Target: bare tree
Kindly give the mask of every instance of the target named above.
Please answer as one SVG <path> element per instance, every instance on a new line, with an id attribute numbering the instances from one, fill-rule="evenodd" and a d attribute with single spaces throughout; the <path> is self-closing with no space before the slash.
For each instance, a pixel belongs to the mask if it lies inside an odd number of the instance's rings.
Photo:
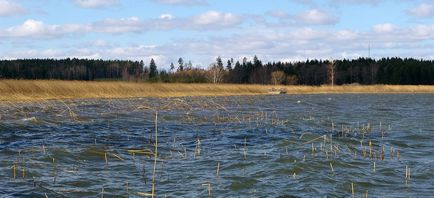
<path id="1" fill-rule="evenodd" d="M 278 85 L 278 84 L 282 84 L 285 80 L 286 76 L 284 72 L 282 71 L 275 71 L 273 72 L 272 72 L 271 76 L 273 84 Z"/>
<path id="2" fill-rule="evenodd" d="M 328 65 L 327 68 L 327 74 L 328 80 L 332 87 L 334 87 L 336 75 L 336 65 L 334 60 L 331 60 Z"/>
<path id="3" fill-rule="evenodd" d="M 286 84 L 289 85 L 296 85 L 298 82 L 298 77 L 295 75 L 288 75 L 286 78 Z"/>
<path id="4" fill-rule="evenodd" d="M 213 64 L 211 64 L 209 69 L 210 75 L 210 79 L 214 84 L 219 83 L 223 81 L 224 74 L 224 70 L 219 64 L 215 63 Z"/>

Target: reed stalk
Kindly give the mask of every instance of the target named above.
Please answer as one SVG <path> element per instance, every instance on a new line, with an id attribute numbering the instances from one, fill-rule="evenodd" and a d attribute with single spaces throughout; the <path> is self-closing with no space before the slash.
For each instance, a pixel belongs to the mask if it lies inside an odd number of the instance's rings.
<path id="1" fill-rule="evenodd" d="M 411 174 L 411 169 L 407 166 L 409 165 L 406 165 L 405 172 L 405 179 L 406 181 L 410 180 Z"/>
<path id="2" fill-rule="evenodd" d="M 315 151 L 314 144 L 314 143 L 312 143 L 311 148 L 312 154 L 313 156 Z"/>
<path id="3" fill-rule="evenodd" d="M 243 150 L 244 160 L 248 159 L 247 158 L 247 142 L 246 144 L 247 141 L 245 137 L 244 142 L 244 148 Z"/>
<path id="4" fill-rule="evenodd" d="M 104 157 L 106 165 L 108 165 L 108 163 L 107 152 L 105 152 L 104 155 Z"/>
<path id="5" fill-rule="evenodd" d="M 199 156 L 200 156 L 201 152 L 201 142 L 199 137 L 198 137 L 196 142 L 196 146 L 195 153 L 194 157 Z"/>
<path id="6" fill-rule="evenodd" d="M 394 157 L 394 148 L 392 147 L 390 147 L 390 154 L 392 160 Z"/>
<path id="7" fill-rule="evenodd" d="M 211 197 L 211 192 L 212 188 L 211 190 L 211 184 L 209 183 L 205 184 L 202 184 L 202 186 L 207 186 L 208 193 L 208 197 Z"/>
<path id="8" fill-rule="evenodd" d="M 330 161 L 330 167 L 332 171 L 333 175 L 334 173 L 334 169 L 332 163 Z"/>
<path id="9" fill-rule="evenodd" d="M 354 183 L 351 183 L 351 184 L 352 198 L 356 197 L 355 196 Z"/>
<path id="10" fill-rule="evenodd" d="M 397 160 L 400 160 L 400 149 L 398 148 L 396 153 L 397 157 Z"/>
<path id="11" fill-rule="evenodd" d="M 330 152 L 333 152 L 333 141 L 332 137 L 333 137 L 331 133 L 330 136 Z"/>
<path id="12" fill-rule="evenodd" d="M 155 112 L 155 142 L 154 159 L 153 171 L 152 182 L 152 198 L 156 197 L 155 196 L 155 182 L 156 166 L 158 154 L 158 112 Z"/>
<path id="13" fill-rule="evenodd" d="M 219 176 L 220 166 L 220 162 L 218 162 L 216 173 L 216 177 L 218 178 Z"/>
<path id="14" fill-rule="evenodd" d="M 15 181 L 16 177 L 16 165 L 15 163 L 12 167 L 13 178 Z"/>

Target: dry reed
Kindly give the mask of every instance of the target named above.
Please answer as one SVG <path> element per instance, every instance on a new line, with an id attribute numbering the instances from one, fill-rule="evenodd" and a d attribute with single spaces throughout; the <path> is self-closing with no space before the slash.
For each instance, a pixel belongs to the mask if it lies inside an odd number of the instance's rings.
<path id="1" fill-rule="evenodd" d="M 268 89 L 277 87 L 272 85 L 246 85 L 224 84 L 185 84 L 143 83 L 112 81 L 72 81 L 50 80 L 0 80 L 0 101 L 8 101 L 8 102 L 56 99 L 91 98 L 120 98 L 143 97 L 170 97 L 193 96 L 217 96 L 240 95 L 249 95 L 268 94 Z M 434 86 L 415 86 L 393 85 L 374 85 L 366 86 L 360 85 L 356 86 L 350 85 L 330 87 L 332 86 L 276 86 L 286 89 L 288 94 L 315 94 L 338 93 L 434 93 Z"/>
<path id="2" fill-rule="evenodd" d="M 153 171 L 152 182 L 152 198 L 156 197 L 155 196 L 155 180 L 156 168 L 158 149 L 158 112 L 156 112 L 155 115 L 155 144 L 154 161 Z"/>
<path id="3" fill-rule="evenodd" d="M 216 175 L 217 179 L 219 177 L 220 167 L 220 163 L 219 161 L 217 165 Z"/>
<path id="4" fill-rule="evenodd" d="M 351 183 L 351 187 L 352 195 L 353 198 L 355 197 L 354 184 L 355 183 Z"/>

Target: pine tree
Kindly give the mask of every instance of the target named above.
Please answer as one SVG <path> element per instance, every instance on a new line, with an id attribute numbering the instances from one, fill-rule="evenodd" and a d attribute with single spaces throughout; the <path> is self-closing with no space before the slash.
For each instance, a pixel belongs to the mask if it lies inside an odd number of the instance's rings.
<path id="1" fill-rule="evenodd" d="M 227 62 L 227 66 L 226 67 L 228 71 L 231 71 L 232 69 L 232 64 L 231 60 L 228 60 Z"/>
<path id="2" fill-rule="evenodd" d="M 151 59 L 150 64 L 149 68 L 150 67 L 149 77 L 150 79 L 154 79 L 157 75 L 158 74 L 157 67 L 156 63 L 155 63 L 154 59 Z"/>
<path id="3" fill-rule="evenodd" d="M 171 62 L 170 67 L 170 71 L 173 71 L 175 68 L 174 64 L 172 63 L 174 62 Z"/>
<path id="4" fill-rule="evenodd" d="M 178 60 L 179 68 L 178 66 L 178 71 L 183 71 L 184 69 L 184 62 L 181 56 Z"/>
<path id="5" fill-rule="evenodd" d="M 217 69 L 223 70 L 224 68 L 223 69 L 223 64 L 222 60 L 220 56 L 219 55 L 216 59 L 217 65 Z"/>

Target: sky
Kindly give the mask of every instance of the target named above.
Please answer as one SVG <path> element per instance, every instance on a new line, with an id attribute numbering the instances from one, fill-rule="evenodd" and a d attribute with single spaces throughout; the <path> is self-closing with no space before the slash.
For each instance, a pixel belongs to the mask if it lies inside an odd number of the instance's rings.
<path id="1" fill-rule="evenodd" d="M 192 62 L 194 66 L 207 67 L 220 55 L 224 60 L 231 58 L 239 61 L 244 57 L 251 59 L 255 54 L 264 61 L 302 61 L 308 59 L 351 59 L 361 57 L 369 57 L 378 59 L 384 57 L 411 57 L 421 59 L 434 59 L 434 0 L 0 0 L 0 59 L 39 58 L 65 58 L 69 57 L 99 59 L 143 60 L 147 65 L 152 57 L 160 68 L 168 68 L 171 62 L 176 63 L 179 57 Z"/>

